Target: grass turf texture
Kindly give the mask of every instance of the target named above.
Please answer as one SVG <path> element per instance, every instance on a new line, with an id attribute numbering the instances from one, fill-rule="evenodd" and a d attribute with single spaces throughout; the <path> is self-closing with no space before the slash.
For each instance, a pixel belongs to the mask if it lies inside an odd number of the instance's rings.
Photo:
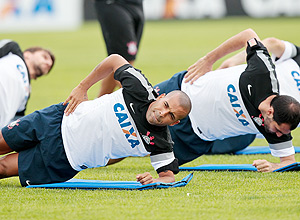
<path id="1" fill-rule="evenodd" d="M 0 180 L 0 219 L 177 219 L 299 219 L 300 213 L 300 200 L 298 194 L 300 186 L 300 178 L 299 173 L 269 173 L 265 174 L 248 172 L 196 172 L 193 179 L 186 187 L 161 190 L 139 191 L 102 191 L 31 189 L 21 188 L 17 177 Z M 250 27 L 256 31 L 262 39 L 266 37 L 273 36 L 293 42 L 300 45 L 300 18 L 258 19 L 238 18 L 219 20 L 177 21 L 150 22 L 146 23 L 136 66 L 155 84 L 168 78 L 177 72 L 185 69 L 199 58 L 217 46 L 226 39 L 243 30 Z M 50 75 L 32 82 L 32 93 L 28 106 L 27 114 L 31 112 L 65 100 L 71 91 L 106 55 L 103 39 L 97 22 L 85 23 L 79 31 L 68 32 L 0 34 L 0 39 L 7 38 L 17 40 L 23 49 L 35 45 L 47 47 L 55 53 L 57 61 Z M 129 181 L 135 179 L 135 174 L 149 171 L 156 176 L 150 164 L 150 158 L 129 158 L 118 164 L 109 167 L 85 170 L 79 173 L 76 178 Z M 203 156 L 185 166 L 194 166 L 202 164 L 250 163 L 254 160 L 263 158 L 274 162 L 279 160 L 269 155 L 246 155 L 238 156 L 218 155 L 216 156 Z M 293 132 L 295 146 L 300 146 L 300 129 Z M 89 95 L 90 99 L 96 98 L 99 84 L 90 89 Z M 183 172 L 176 175 L 176 180 L 182 179 L 189 172 Z M 266 145 L 265 140 L 256 140 L 252 145 Z M 300 155 L 296 155 L 296 160 L 300 162 Z"/>

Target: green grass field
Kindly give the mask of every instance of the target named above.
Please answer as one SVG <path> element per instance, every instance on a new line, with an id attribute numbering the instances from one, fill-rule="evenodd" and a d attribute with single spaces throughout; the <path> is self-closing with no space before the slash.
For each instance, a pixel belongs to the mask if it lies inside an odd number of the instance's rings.
<path id="1" fill-rule="evenodd" d="M 13 178 L 0 180 L 0 219 L 178 219 L 286 219 L 300 219 L 300 200 L 299 196 L 300 182 L 299 172 L 279 173 L 221 172 L 199 172 L 194 174 L 194 178 L 186 187 L 162 190 L 138 191 L 100 191 L 27 189 L 21 187 L 17 177 Z M 258 19 L 242 18 L 238 17 L 221 20 L 174 21 L 146 22 L 144 33 L 137 61 L 135 66 L 142 70 L 153 85 L 168 78 L 177 72 L 185 69 L 199 58 L 233 35 L 247 28 L 253 28 L 259 35 L 261 39 L 272 36 L 293 42 L 300 45 L 300 18 Z M 32 93 L 28 106 L 27 114 L 31 112 L 65 100 L 71 91 L 100 61 L 106 57 L 106 52 L 99 26 L 97 22 L 90 22 L 83 25 L 78 31 L 68 32 L 0 34 L 0 39 L 7 38 L 17 40 L 23 49 L 35 45 L 40 45 L 51 49 L 56 55 L 57 61 L 50 75 L 32 82 Z M 156 175 L 150 163 L 150 158 L 129 158 L 113 166 L 82 171 L 75 178 L 134 181 L 136 174 L 148 171 Z M 251 156 L 238 156 L 216 155 L 214 156 L 203 156 L 186 165 L 193 166 L 203 164 L 240 163 L 251 163 L 256 159 L 266 159 L 275 163 L 280 160 L 269 155 Z M 89 92 L 89 99 L 96 97 L 100 84 L 96 84 Z M 295 146 L 300 146 L 300 133 L 299 129 L 293 132 Z M 181 172 L 176 177 L 177 181 L 185 176 L 189 172 Z M 262 140 L 258 140 L 252 145 L 263 145 L 267 143 Z M 300 155 L 296 155 L 296 160 L 300 162 Z"/>

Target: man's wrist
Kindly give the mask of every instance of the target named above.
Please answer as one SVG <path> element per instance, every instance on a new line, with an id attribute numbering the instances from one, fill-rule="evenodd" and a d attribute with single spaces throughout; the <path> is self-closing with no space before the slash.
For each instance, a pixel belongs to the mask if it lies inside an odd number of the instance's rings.
<path id="1" fill-rule="evenodd" d="M 208 54 L 204 56 L 204 59 L 206 63 L 212 66 L 216 61 L 217 59 L 213 52 L 209 52 Z"/>

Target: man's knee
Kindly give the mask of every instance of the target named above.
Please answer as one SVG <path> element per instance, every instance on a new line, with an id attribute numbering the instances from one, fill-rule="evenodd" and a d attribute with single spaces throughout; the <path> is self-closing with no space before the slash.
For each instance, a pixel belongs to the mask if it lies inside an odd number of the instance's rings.
<path id="1" fill-rule="evenodd" d="M 175 74 L 169 79 L 158 84 L 154 86 L 154 88 L 159 95 L 165 93 L 167 94 L 168 93 L 175 90 L 181 90 L 181 84 L 185 74 L 186 74 L 187 71 L 182 71 Z"/>
<path id="2" fill-rule="evenodd" d="M 183 145 L 185 144 L 180 144 L 180 147 L 175 141 L 174 148 L 174 154 L 177 159 L 178 159 L 178 163 L 180 166 L 184 164 L 192 161 L 203 155 L 204 153 L 200 147 L 198 148 L 200 149 L 189 148 L 192 146 Z M 198 150 L 200 151 L 197 151 Z"/>
<path id="3" fill-rule="evenodd" d="M 233 153 L 237 151 L 241 150 L 249 146 L 254 140 L 256 136 L 255 134 L 248 134 L 246 135 L 242 135 L 234 137 L 227 138 L 223 140 L 219 140 L 215 141 L 214 142 L 213 146 L 210 151 L 209 154 L 224 154 Z"/>

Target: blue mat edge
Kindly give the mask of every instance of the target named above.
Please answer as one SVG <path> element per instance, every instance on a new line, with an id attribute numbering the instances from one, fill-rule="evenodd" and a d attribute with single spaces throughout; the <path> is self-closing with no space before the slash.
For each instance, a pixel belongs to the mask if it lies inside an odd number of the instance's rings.
<path id="1" fill-rule="evenodd" d="M 233 154 L 237 155 L 241 155 L 258 154 L 267 154 L 271 153 L 270 148 L 267 146 L 249 146 L 242 150 L 238 151 Z M 300 153 L 300 147 L 296 146 L 294 147 L 295 149 L 295 153 Z"/>
<path id="2" fill-rule="evenodd" d="M 238 171 L 257 171 L 257 169 L 251 164 L 203 164 L 203 165 L 192 167 L 180 167 L 179 170 L 182 171 L 229 171 L 233 172 Z"/>
<path id="3" fill-rule="evenodd" d="M 92 180 L 76 179 L 72 179 L 66 182 L 60 183 L 43 184 L 39 185 L 30 185 L 25 187 L 28 188 L 37 188 L 58 189 L 74 189 L 95 190 L 138 190 L 157 189 L 168 188 L 181 187 L 185 186 L 190 182 L 193 177 L 193 173 L 191 173 L 182 179 L 182 180 L 171 183 L 164 183 L 160 182 L 143 185 L 135 181 L 112 181 Z M 97 186 L 97 183 L 119 183 L 120 185 L 116 187 L 117 186 L 103 186 L 101 187 Z M 84 183 L 80 186 L 68 186 L 68 183 L 82 183 L 80 182 Z M 120 184 L 132 184 L 132 186 L 123 186 Z M 82 186 L 84 185 L 90 185 L 88 186 Z"/>
<path id="4" fill-rule="evenodd" d="M 257 169 L 251 164 L 204 164 L 199 166 L 193 167 L 179 167 L 180 171 L 229 171 L 233 172 L 242 171 L 257 171 Z M 300 162 L 296 162 L 291 164 L 275 170 L 272 172 L 277 172 L 296 171 L 300 170 Z"/>

